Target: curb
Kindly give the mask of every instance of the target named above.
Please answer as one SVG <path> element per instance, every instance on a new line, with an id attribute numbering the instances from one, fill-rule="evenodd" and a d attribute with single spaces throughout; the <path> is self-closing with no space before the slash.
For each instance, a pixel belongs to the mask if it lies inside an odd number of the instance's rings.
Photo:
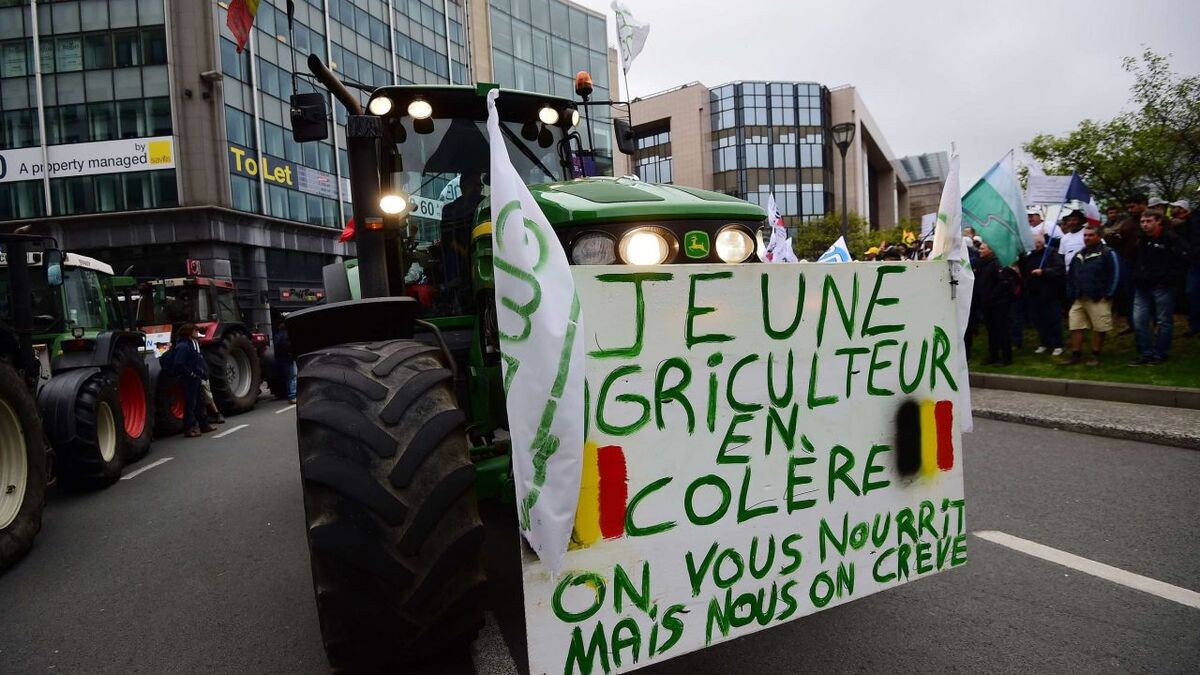
<path id="1" fill-rule="evenodd" d="M 1015 423 L 1123 440 L 1128 440 L 1200 451 L 1200 436 L 1143 429 L 1133 429 L 1096 423 L 1047 419 L 1036 415 L 976 408 L 971 412 L 975 417 Z"/>
<path id="2" fill-rule="evenodd" d="M 969 375 L 972 387 L 1108 401 L 1200 410 L 1200 389 L 1131 384 L 1117 384 L 1104 382 L 1063 379 L 1056 379 L 974 372 Z"/>

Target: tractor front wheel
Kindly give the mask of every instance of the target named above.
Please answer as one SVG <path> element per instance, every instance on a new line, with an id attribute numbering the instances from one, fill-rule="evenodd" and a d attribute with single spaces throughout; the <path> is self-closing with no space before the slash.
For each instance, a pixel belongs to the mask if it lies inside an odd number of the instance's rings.
<path id="1" fill-rule="evenodd" d="M 28 551 L 41 527 L 46 487 L 46 456 L 41 425 L 36 404 L 21 377 L 8 363 L 0 362 L 0 573 Z"/>
<path id="2" fill-rule="evenodd" d="M 436 659 L 466 654 L 483 621 L 482 527 L 474 493 L 475 472 L 466 446 L 465 417 L 456 403 L 450 371 L 440 362 L 437 349 L 409 339 L 373 344 L 357 343 L 328 348 L 301 358 L 298 385 L 298 439 L 311 566 L 320 623 L 327 656 L 335 672 L 419 672 Z"/>
<path id="3" fill-rule="evenodd" d="M 78 393 L 75 405 L 75 438 L 56 450 L 56 469 L 64 488 L 75 490 L 105 487 L 117 481 L 126 462 L 127 447 L 121 401 L 116 379 L 111 372 L 101 372 L 87 379 Z"/>
<path id="4" fill-rule="evenodd" d="M 261 363 L 255 346 L 248 336 L 240 332 L 230 332 L 220 340 L 206 347 L 204 353 L 214 400 L 223 414 L 234 415 L 246 412 L 253 408 L 260 392 L 262 380 Z"/>

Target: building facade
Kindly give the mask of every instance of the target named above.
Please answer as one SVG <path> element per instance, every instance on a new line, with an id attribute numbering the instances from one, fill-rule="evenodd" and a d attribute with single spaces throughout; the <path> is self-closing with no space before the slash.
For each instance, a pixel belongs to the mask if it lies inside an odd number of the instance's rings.
<path id="1" fill-rule="evenodd" d="M 896 172 L 907 188 L 907 209 L 902 210 L 902 216 L 918 222 L 926 214 L 936 213 L 939 207 L 942 193 L 949 170 L 949 157 L 946 151 L 903 157 L 893 162 Z"/>
<path id="2" fill-rule="evenodd" d="M 736 81 L 710 89 L 697 82 L 633 101 L 633 114 L 638 151 L 629 162 L 617 167 L 642 178 L 719 191 L 765 206 L 772 193 L 787 225 L 796 226 L 840 209 L 841 189 L 840 180 L 841 160 L 830 131 L 835 123 L 854 120 L 857 134 L 847 154 L 848 209 L 866 217 L 874 228 L 893 227 L 899 220 L 896 206 L 905 191 L 890 164 L 891 151 L 853 87 L 831 90 L 817 83 Z"/>
<path id="3" fill-rule="evenodd" d="M 593 71 L 597 100 L 608 98 L 613 71 L 604 16 L 562 0 L 296 0 L 293 25 L 289 31 L 285 0 L 261 0 L 249 42 L 240 54 L 226 23 L 229 3 L 194 0 L 0 0 L 0 227 L 36 222 L 37 230 L 55 236 L 64 249 L 87 253 L 142 277 L 183 275 L 185 259 L 199 260 L 206 274 L 233 279 L 252 323 L 267 325 L 272 310 L 296 309 L 321 299 L 321 267 L 355 250 L 337 239 L 350 214 L 344 107 L 328 96 L 332 116 L 328 140 L 297 145 L 292 139 L 288 100 L 292 92 L 316 92 L 304 65 L 310 52 L 320 57 L 344 80 L 372 87 L 393 84 L 473 84 L 477 81 L 570 96 L 576 70 Z M 596 146 L 611 160 L 610 134 L 597 134 Z"/>

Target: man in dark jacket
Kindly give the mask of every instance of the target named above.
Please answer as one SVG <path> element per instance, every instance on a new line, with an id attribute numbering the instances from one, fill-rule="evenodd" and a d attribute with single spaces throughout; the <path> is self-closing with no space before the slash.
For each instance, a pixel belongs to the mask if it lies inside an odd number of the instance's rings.
<path id="1" fill-rule="evenodd" d="M 1134 293 L 1132 314 L 1136 345 L 1139 356 L 1130 365 L 1159 365 L 1167 358 L 1172 338 L 1176 288 L 1186 272 L 1187 260 L 1187 246 L 1181 238 L 1167 228 L 1166 218 L 1162 211 L 1151 209 L 1142 214 L 1140 224 L 1142 235 L 1134 252 L 1132 264 L 1132 282 Z M 1152 313 L 1157 327 L 1157 336 L 1152 330 L 1150 323 Z"/>
<path id="2" fill-rule="evenodd" d="M 184 409 L 184 436 L 189 437 L 197 437 L 204 433 L 214 430 L 207 418 L 205 403 L 201 390 L 201 382 L 208 377 L 207 368 L 198 341 L 198 329 L 193 323 L 186 323 L 178 330 L 173 365 L 173 369 L 179 380 L 185 394 Z"/>
<path id="3" fill-rule="evenodd" d="M 1001 266 L 988 243 L 981 243 L 980 248 L 980 258 L 975 271 L 975 288 L 974 301 L 978 302 L 988 335 L 988 359 L 984 364 L 1006 366 L 1012 364 L 1012 339 L 1010 321 L 1010 311 L 1019 283 L 1019 275 L 1012 268 Z"/>
<path id="4" fill-rule="evenodd" d="M 1073 300 L 1068 316 L 1068 326 L 1071 332 L 1071 357 L 1062 361 L 1061 365 L 1076 365 L 1083 361 L 1082 354 L 1084 331 L 1091 329 L 1091 355 L 1087 362 L 1089 366 L 1099 365 L 1099 359 L 1105 337 L 1112 328 L 1112 301 L 1120 281 L 1120 265 L 1116 253 L 1103 244 L 1100 227 L 1091 226 L 1084 230 L 1084 249 L 1075 255 L 1069 269 L 1068 282 L 1068 294 Z"/>
<path id="5" fill-rule="evenodd" d="M 1062 320 L 1062 307 L 1065 294 L 1065 265 L 1063 257 L 1055 247 L 1046 247 L 1044 234 L 1034 237 L 1035 250 L 1022 259 L 1021 275 L 1024 282 L 1022 294 L 1025 298 L 1032 320 L 1039 334 L 1040 344 L 1034 353 L 1043 354 L 1050 350 L 1055 357 L 1063 353 Z"/>

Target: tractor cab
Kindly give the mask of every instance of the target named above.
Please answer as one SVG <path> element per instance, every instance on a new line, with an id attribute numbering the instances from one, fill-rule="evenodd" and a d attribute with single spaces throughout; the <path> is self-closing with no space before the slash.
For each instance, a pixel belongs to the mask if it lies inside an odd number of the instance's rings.
<path id="1" fill-rule="evenodd" d="M 29 283 L 35 351 L 41 364 L 41 380 L 49 379 L 50 361 L 66 352 L 88 351 L 95 346 L 95 338 L 102 332 L 129 328 L 129 318 L 124 305 L 119 299 L 117 291 L 129 281 L 124 277 L 115 276 L 110 265 L 90 257 L 72 253 L 31 251 L 26 254 L 31 273 Z M 0 321 L 12 321 L 12 308 L 9 301 L 10 271 L 7 258 L 0 258 Z M 50 268 L 42 271 L 48 258 L 52 261 Z"/>
<path id="2" fill-rule="evenodd" d="M 141 284 L 137 301 L 138 326 L 147 333 L 147 344 L 159 357 L 170 349 L 175 340 L 175 332 L 185 324 L 195 324 L 199 330 L 199 341 L 207 364 L 214 400 L 222 412 L 227 415 L 242 413 L 254 408 L 262 380 L 261 359 L 270 341 L 267 334 L 246 326 L 236 300 L 236 285 L 231 281 L 193 276 L 180 278 L 160 279 Z M 163 426 L 171 429 L 171 420 L 165 420 Z"/>
<path id="3" fill-rule="evenodd" d="M 245 324 L 236 299 L 236 288 L 233 282 L 202 277 L 185 277 L 151 281 L 141 284 L 137 305 L 138 324 L 150 334 L 158 336 L 166 334 L 168 340 L 175 329 L 186 323 L 193 323 L 200 329 L 200 344 L 209 344 L 223 333 L 223 327 Z M 258 331 L 247 331 L 260 351 L 266 347 L 268 336 Z"/>

